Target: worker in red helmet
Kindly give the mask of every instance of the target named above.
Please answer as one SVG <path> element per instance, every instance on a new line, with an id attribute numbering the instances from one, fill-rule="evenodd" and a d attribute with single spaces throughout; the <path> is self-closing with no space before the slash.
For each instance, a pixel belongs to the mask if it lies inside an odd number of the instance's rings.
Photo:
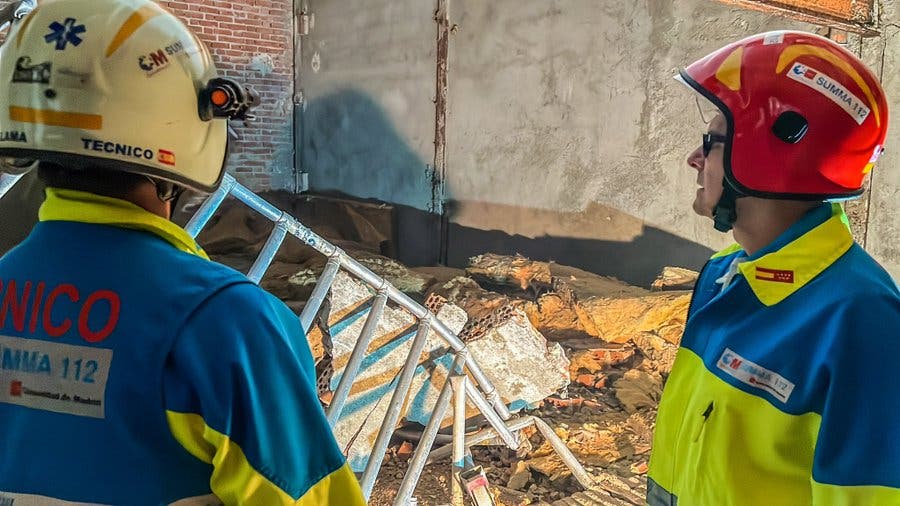
<path id="1" fill-rule="evenodd" d="M 678 78 L 717 109 L 701 144 L 687 159 L 700 185 L 693 204 L 694 212 L 712 219 L 717 230 L 732 231 L 737 244 L 713 256 L 702 270 L 694 291 L 684 335 L 661 401 L 648 476 L 649 505 L 900 505 L 900 370 L 889 362 L 900 354 L 900 290 L 888 274 L 853 239 L 839 201 L 861 195 L 865 178 L 881 154 L 888 124 L 888 107 L 880 83 L 858 58 L 826 38 L 800 32 L 772 32 L 751 36 L 714 52 L 682 70 Z"/>

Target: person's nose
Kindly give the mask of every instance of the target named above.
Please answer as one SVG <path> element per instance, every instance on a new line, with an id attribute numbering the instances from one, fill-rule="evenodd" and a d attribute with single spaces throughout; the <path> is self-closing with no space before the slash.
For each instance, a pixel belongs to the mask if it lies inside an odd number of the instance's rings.
<path id="1" fill-rule="evenodd" d="M 698 171 L 702 170 L 704 166 L 705 158 L 702 151 L 702 146 L 698 146 L 687 158 L 687 164 L 691 167 Z"/>

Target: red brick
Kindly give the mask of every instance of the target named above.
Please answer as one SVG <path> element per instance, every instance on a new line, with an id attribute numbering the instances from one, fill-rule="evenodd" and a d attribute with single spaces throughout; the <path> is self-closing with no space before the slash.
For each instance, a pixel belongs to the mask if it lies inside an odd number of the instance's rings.
<path id="1" fill-rule="evenodd" d="M 194 3 L 181 0 L 160 1 L 193 29 L 214 55 L 217 67 L 223 75 L 245 82 L 261 93 L 263 103 L 253 112 L 260 119 L 246 128 L 239 124 L 234 126 L 242 137 L 241 141 L 233 142 L 228 165 L 229 171 L 240 175 L 239 180 L 254 190 L 268 189 L 270 182 L 270 174 L 274 167 L 272 153 L 280 149 L 292 150 L 293 115 L 274 105 L 281 103 L 291 103 L 293 90 L 293 57 L 290 53 L 293 43 L 292 21 L 293 0 L 249 0 L 239 3 L 232 0 L 209 0 Z M 276 62 L 272 72 L 264 77 L 247 68 L 252 56 L 264 53 L 270 54 Z"/>

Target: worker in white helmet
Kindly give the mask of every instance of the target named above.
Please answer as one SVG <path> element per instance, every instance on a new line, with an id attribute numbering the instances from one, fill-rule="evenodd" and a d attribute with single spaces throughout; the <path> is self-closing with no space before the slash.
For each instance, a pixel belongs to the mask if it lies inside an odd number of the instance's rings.
<path id="1" fill-rule="evenodd" d="M 185 189 L 211 193 L 220 183 L 227 153 L 227 119 L 244 118 L 255 99 L 241 84 L 218 76 L 207 48 L 174 16 L 151 0 L 47 0 L 14 26 L 0 52 L 0 73 L 8 83 L 0 96 L 0 157 L 14 167 L 32 164 L 47 188 L 38 223 L 28 237 L 0 260 L 0 504 L 325 504 L 364 505 L 358 483 L 338 447 L 317 398 L 312 357 L 297 317 L 281 302 L 236 271 L 210 261 L 191 237 L 169 220 L 175 199 Z"/>

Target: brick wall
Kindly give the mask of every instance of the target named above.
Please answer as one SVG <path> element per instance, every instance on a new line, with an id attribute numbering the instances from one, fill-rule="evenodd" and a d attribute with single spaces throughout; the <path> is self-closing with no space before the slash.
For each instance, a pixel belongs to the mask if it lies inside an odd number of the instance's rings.
<path id="1" fill-rule="evenodd" d="M 228 171 L 236 176 L 238 180 L 255 190 L 278 189 L 293 189 L 293 127 L 292 110 L 293 78 L 293 53 L 292 0 L 232 0 L 172 1 L 156 0 L 181 18 L 209 48 L 222 74 L 250 85 L 259 92 L 263 103 L 254 111 L 258 119 L 245 127 L 239 123 L 232 123 L 242 138 L 238 141 L 232 140 Z"/>

